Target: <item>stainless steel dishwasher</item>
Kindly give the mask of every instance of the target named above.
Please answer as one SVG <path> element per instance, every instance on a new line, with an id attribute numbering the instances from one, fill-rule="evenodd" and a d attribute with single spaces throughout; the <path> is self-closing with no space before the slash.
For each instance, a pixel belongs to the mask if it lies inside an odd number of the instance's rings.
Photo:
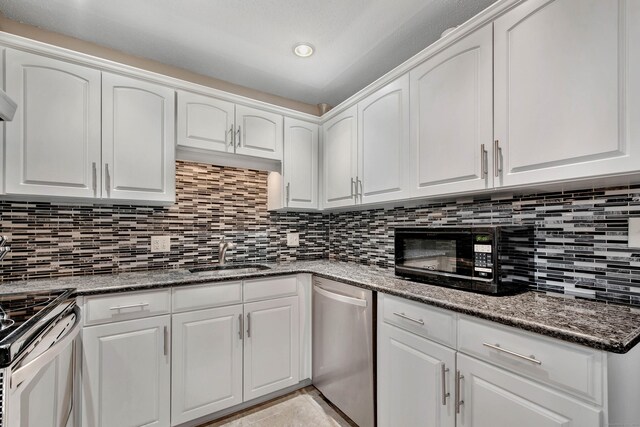
<path id="1" fill-rule="evenodd" d="M 373 295 L 371 291 L 322 278 L 314 278 L 313 309 L 313 384 L 325 397 L 360 427 L 373 427 L 375 423 L 374 344 L 374 328 L 375 324 Z"/>

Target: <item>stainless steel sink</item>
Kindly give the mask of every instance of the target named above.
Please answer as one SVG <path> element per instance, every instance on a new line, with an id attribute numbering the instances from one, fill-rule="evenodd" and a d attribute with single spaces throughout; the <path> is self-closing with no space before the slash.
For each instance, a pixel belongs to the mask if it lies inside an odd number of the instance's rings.
<path id="1" fill-rule="evenodd" d="M 230 264 L 226 265 L 219 265 L 199 267 L 188 269 L 192 273 L 201 273 L 205 272 L 210 274 L 221 275 L 246 274 L 270 269 L 271 267 L 265 265 L 257 264 Z"/>

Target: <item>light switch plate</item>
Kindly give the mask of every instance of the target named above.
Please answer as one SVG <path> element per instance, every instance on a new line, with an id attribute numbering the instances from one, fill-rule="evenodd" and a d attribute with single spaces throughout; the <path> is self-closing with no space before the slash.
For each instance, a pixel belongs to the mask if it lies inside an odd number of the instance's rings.
<path id="1" fill-rule="evenodd" d="M 300 245 L 299 240 L 299 233 L 287 233 L 287 246 L 292 247 L 297 247 Z"/>
<path id="2" fill-rule="evenodd" d="M 154 253 L 166 252 L 170 252 L 171 247 L 170 236 L 151 236 L 151 252 Z"/>
<path id="3" fill-rule="evenodd" d="M 628 231 L 628 247 L 635 248 L 640 248 L 640 217 L 636 218 L 629 218 Z"/>

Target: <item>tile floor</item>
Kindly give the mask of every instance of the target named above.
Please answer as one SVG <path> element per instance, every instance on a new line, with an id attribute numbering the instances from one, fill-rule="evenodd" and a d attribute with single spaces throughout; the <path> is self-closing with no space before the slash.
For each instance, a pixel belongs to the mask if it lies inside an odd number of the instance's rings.
<path id="1" fill-rule="evenodd" d="M 310 426 L 317 427 L 352 427 L 356 425 L 346 419 L 331 406 L 313 386 L 305 388 L 267 402 L 241 412 L 201 426 L 200 427 L 302 427 Z"/>

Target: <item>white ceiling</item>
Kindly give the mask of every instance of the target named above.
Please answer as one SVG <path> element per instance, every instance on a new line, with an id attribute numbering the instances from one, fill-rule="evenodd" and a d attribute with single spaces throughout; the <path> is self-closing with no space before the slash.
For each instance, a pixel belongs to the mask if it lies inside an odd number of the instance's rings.
<path id="1" fill-rule="evenodd" d="M 443 29 L 460 24 L 491 4 L 496 0 L 74 0 L 0 0 L 0 10 L 6 17 L 70 36 L 244 86 L 311 104 L 325 102 L 334 106 L 438 39 Z M 316 54 L 306 60 L 292 55 L 292 45 L 300 41 L 308 41 L 316 47 Z"/>

